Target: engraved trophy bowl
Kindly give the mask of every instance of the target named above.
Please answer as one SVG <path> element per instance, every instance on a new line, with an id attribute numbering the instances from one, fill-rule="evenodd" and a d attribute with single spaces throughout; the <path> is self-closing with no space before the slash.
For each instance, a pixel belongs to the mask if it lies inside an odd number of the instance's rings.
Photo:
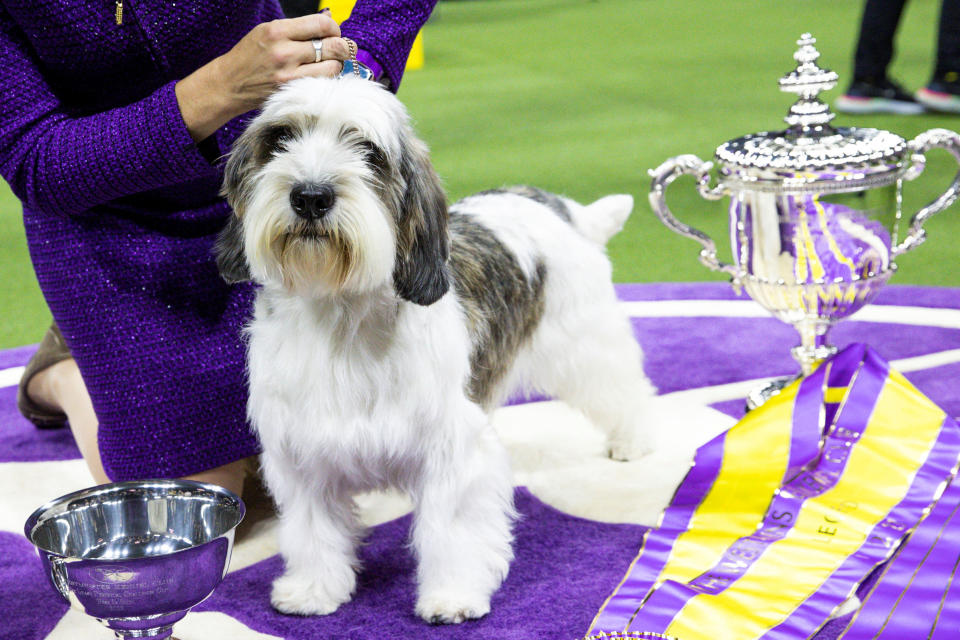
<path id="1" fill-rule="evenodd" d="M 113 630 L 117 639 L 140 638 L 162 639 L 171 637 L 173 624 L 182 619 L 191 608 L 209 596 L 224 577 L 230 560 L 235 529 L 246 512 L 240 497 L 216 485 L 180 480 L 148 480 L 103 485 L 68 494 L 37 509 L 25 523 L 25 535 L 35 546 L 52 586 L 74 607 L 95 618 Z"/>
<path id="2" fill-rule="evenodd" d="M 785 119 L 787 130 L 751 134 L 726 142 L 716 149 L 718 184 L 710 187 L 712 164 L 692 155 L 675 156 L 649 172 L 652 181 L 649 198 L 653 210 L 668 229 L 701 243 L 700 262 L 712 270 L 728 273 L 736 290 L 743 290 L 777 318 L 792 325 L 800 334 L 800 344 L 791 351 L 806 376 L 820 360 L 837 351 L 827 340 L 830 327 L 868 304 L 897 268 L 895 259 L 924 241 L 924 222 L 953 203 L 960 191 L 960 172 L 942 195 L 901 224 L 901 185 L 918 177 L 924 169 L 928 150 L 945 148 L 960 164 L 960 134 L 944 129 L 931 129 L 908 141 L 893 133 L 879 129 L 830 126 L 834 115 L 818 95 L 836 85 L 837 73 L 818 67 L 814 38 L 804 33 L 797 42 L 796 68 L 778 81 L 782 91 L 799 95 Z M 715 243 L 707 234 L 678 220 L 666 205 L 666 187 L 683 174 L 695 176 L 699 194 L 708 201 L 729 197 L 729 231 L 733 260 L 730 264 L 719 261 Z M 748 394 L 747 408 L 756 408 L 797 377 L 782 378 Z"/>

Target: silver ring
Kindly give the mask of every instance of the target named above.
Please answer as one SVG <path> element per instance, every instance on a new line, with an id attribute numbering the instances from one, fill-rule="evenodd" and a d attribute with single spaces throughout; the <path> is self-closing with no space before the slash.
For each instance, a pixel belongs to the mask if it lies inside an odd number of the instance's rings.
<path id="1" fill-rule="evenodd" d="M 315 53 L 315 58 L 314 62 L 317 63 L 321 62 L 322 58 L 322 48 L 323 44 L 321 39 L 313 39 L 311 40 Z"/>

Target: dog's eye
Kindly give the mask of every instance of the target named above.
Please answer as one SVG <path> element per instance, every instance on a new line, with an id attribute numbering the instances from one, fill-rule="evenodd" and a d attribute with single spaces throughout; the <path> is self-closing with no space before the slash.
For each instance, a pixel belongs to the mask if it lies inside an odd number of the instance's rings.
<path id="1" fill-rule="evenodd" d="M 387 162 L 386 155 L 380 147 L 369 141 L 365 140 L 357 143 L 362 152 L 366 163 L 378 170 L 385 170 L 387 167 Z"/>
<path id="2" fill-rule="evenodd" d="M 286 125 L 275 125 L 266 129 L 263 134 L 262 148 L 269 156 L 283 149 L 286 143 L 290 141 L 294 135 L 292 128 Z"/>

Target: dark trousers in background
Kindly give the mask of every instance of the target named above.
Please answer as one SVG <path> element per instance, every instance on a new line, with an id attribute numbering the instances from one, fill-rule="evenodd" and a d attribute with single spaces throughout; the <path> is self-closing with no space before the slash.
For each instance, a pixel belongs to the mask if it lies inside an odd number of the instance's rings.
<path id="1" fill-rule="evenodd" d="M 319 0 L 280 0 L 281 7 L 286 18 L 291 18 L 306 15 L 317 12 L 319 8 Z"/>
<path id="2" fill-rule="evenodd" d="M 907 0 L 867 0 L 864 7 L 854 64 L 854 81 L 878 82 L 886 77 L 886 72 L 894 53 L 894 36 Z M 933 79 L 942 80 L 947 73 L 960 73 L 960 0 L 942 0 L 937 41 L 937 57 L 933 75 Z M 959 78 L 951 78 L 954 83 Z"/>

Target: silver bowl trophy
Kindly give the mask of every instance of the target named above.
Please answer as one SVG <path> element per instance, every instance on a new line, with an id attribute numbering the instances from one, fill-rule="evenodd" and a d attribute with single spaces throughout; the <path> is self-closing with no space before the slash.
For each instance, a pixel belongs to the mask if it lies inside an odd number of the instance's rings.
<path id="1" fill-rule="evenodd" d="M 814 37 L 803 33 L 795 57 L 797 68 L 779 80 L 781 90 L 799 95 L 785 119 L 789 127 L 784 131 L 755 133 L 726 142 L 717 148 L 718 185 L 710 187 L 712 164 L 690 154 L 673 157 L 651 172 L 650 204 L 662 222 L 675 232 L 701 243 L 700 261 L 711 270 L 728 273 L 736 290 L 743 289 L 775 317 L 796 327 L 801 343 L 791 351 L 806 376 L 817 362 L 837 351 L 826 339 L 832 325 L 868 304 L 896 269 L 895 259 L 924 241 L 923 222 L 955 201 L 960 189 L 960 172 L 943 195 L 913 215 L 905 229 L 901 229 L 901 186 L 923 173 L 927 150 L 945 148 L 960 162 L 960 135 L 951 131 L 933 128 L 908 142 L 891 132 L 876 129 L 831 127 L 832 113 L 817 95 L 836 86 L 837 73 L 818 67 Z M 666 206 L 665 189 L 674 179 L 687 173 L 696 177 L 699 194 L 708 201 L 730 196 L 729 226 L 733 263 L 719 262 L 715 242 L 701 231 L 679 221 Z M 747 406 L 755 409 L 796 377 L 776 380 L 748 395 Z"/>
<path id="2" fill-rule="evenodd" d="M 176 480 L 153 480 L 102 485 L 70 494 L 50 502 L 33 513 L 24 525 L 27 538 L 35 545 L 48 577 L 57 591 L 73 606 L 96 618 L 113 630 L 117 638 L 170 638 L 173 624 L 183 618 L 190 608 L 207 598 L 222 580 L 229 564 L 235 528 L 244 517 L 245 507 L 236 495 L 215 485 Z"/>

